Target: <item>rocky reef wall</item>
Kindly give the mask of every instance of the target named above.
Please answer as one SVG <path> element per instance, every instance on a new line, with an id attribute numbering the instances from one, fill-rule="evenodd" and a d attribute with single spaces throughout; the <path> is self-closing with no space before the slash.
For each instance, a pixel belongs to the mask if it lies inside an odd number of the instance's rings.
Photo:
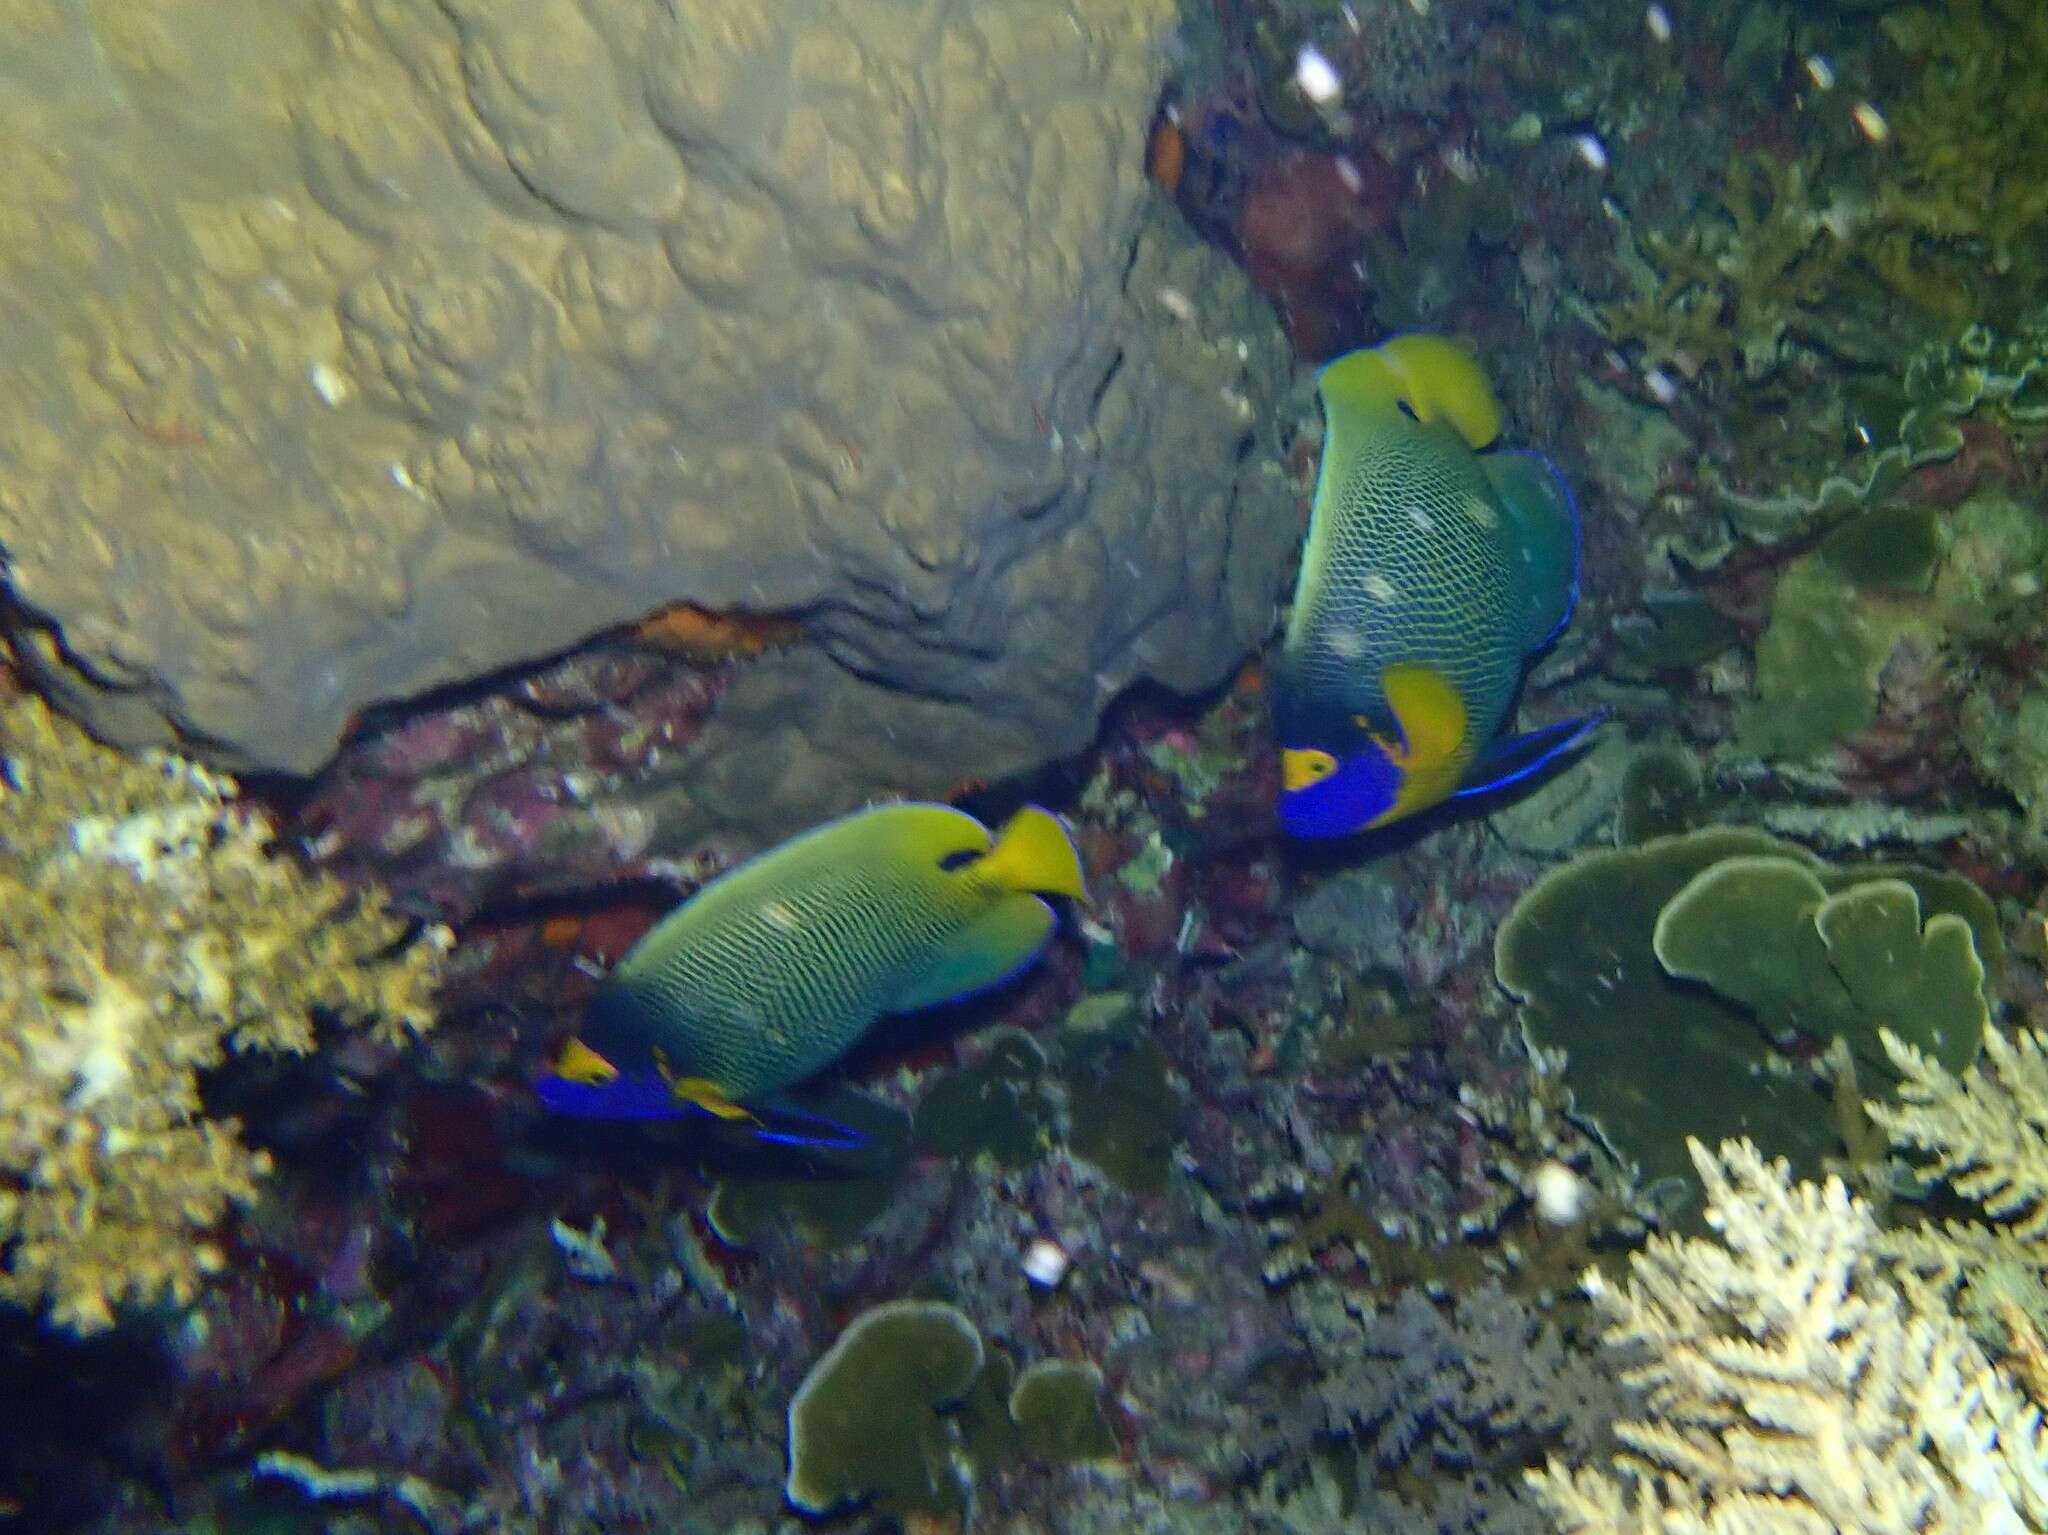
<path id="1" fill-rule="evenodd" d="M 1282 337 L 1236 273 L 1185 233 L 1143 175 L 1143 143 L 1174 11 L 1164 0 L 786 0 L 738 8 L 720 0 L 278 4 L 271 0 L 120 0 L 89 8 L 1 0 L 0 136 L 13 172 L 0 187 L 0 554 L 26 658 L 48 690 L 103 735 L 130 746 L 170 742 L 237 770 L 318 771 L 363 711 L 524 666 L 680 602 L 717 615 L 775 615 L 801 638 L 747 663 L 693 742 L 663 834 L 767 836 L 878 791 L 930 792 L 1040 762 L 1085 742 L 1106 699 L 1141 678 L 1189 690 L 1216 682 L 1267 630 L 1299 523 L 1264 433 L 1288 371 Z"/>

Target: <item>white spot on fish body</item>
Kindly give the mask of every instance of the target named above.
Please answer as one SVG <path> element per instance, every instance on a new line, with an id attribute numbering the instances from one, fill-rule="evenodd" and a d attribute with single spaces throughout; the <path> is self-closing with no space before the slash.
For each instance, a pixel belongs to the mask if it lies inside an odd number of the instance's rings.
<path id="1" fill-rule="evenodd" d="M 794 931 L 800 924 L 800 920 L 795 910 L 786 901 L 774 901 L 764 906 L 762 913 L 764 920 L 779 931 L 787 932 Z"/>
<path id="2" fill-rule="evenodd" d="M 1492 506 L 1484 497 L 1475 494 L 1466 498 L 1465 509 L 1472 520 L 1483 528 L 1492 529 L 1499 524 L 1499 515 Z"/>
<path id="3" fill-rule="evenodd" d="M 1330 631 L 1325 640 L 1325 646 L 1333 656 L 1342 661 L 1354 661 L 1363 654 L 1365 647 L 1364 637 L 1360 631 L 1347 627 L 1340 627 Z"/>
<path id="4" fill-rule="evenodd" d="M 1383 604 L 1393 604 L 1399 600 L 1399 591 L 1393 582 L 1381 573 L 1373 572 L 1366 575 L 1361 584 L 1365 595 L 1372 601 Z"/>
<path id="5" fill-rule="evenodd" d="M 1409 520 L 1417 529 L 1425 534 L 1433 533 L 1436 529 L 1436 524 L 1426 511 L 1416 508 L 1411 508 L 1408 513 Z"/>

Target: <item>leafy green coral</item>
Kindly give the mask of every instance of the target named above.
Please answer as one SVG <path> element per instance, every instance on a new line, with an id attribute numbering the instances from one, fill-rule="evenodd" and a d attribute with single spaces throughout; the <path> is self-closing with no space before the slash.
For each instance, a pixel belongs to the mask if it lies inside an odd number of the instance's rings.
<path id="1" fill-rule="evenodd" d="M 899 1300 L 874 1307 L 853 1322 L 807 1375 L 789 1407 L 787 1497 L 798 1508 L 818 1514 L 861 1500 L 871 1500 L 886 1513 L 959 1514 L 969 1490 L 958 1452 L 958 1425 L 944 1413 L 967 1396 L 982 1371 L 984 1352 L 978 1329 L 958 1309 L 941 1301 Z"/>
<path id="2" fill-rule="evenodd" d="M 1115 1458 L 1119 1442 L 1101 1410 L 1104 1378 L 1100 1369 L 1091 1363 L 1055 1359 L 1033 1362 L 1016 1381 L 1007 1405 L 1024 1452 L 1035 1461 L 1048 1464 Z"/>
<path id="3" fill-rule="evenodd" d="M 1653 950 L 1668 975 L 1699 982 L 1749 1010 L 1774 1037 L 1796 1032 L 1820 1039 L 1842 1036 L 1866 1063 L 1883 1064 L 1878 1030 L 1888 1027 L 1951 1069 L 1961 1070 L 1974 1056 L 1990 1020 L 1984 969 L 1970 919 L 1952 910 L 1923 913 L 1918 891 L 1903 879 L 1837 875 L 1833 891 L 1810 864 L 1775 854 L 1726 858 L 1694 878 L 1664 906 L 1653 929 Z M 1995 918 L 1978 892 L 1955 889 L 1949 876 L 1929 875 L 1922 879 L 1958 905 L 1968 905 L 1985 931 L 1995 932 Z"/>
<path id="4" fill-rule="evenodd" d="M 927 1090 L 914 1116 L 917 1149 L 968 1162 L 985 1153 L 999 1167 L 1014 1169 L 1032 1162 L 1053 1134 L 1056 1116 L 1048 1091 L 1047 1062 L 1044 1052 L 1026 1033 L 1006 1029 L 991 1037 L 986 1058 L 942 1078 Z"/>
<path id="5" fill-rule="evenodd" d="M 1776 1046 L 1802 1034 L 1817 1043 L 1842 1034 L 1863 1059 L 1884 1069 L 1877 1030 L 1888 1026 L 1945 1061 L 1968 1061 L 1988 1019 L 1988 985 L 2005 960 L 1994 908 L 1981 891 L 1957 875 L 1891 864 L 1832 869 L 1801 848 L 1752 831 L 1709 829 L 1582 857 L 1545 877 L 1516 904 L 1496 939 L 1496 972 L 1520 1003 L 1523 1028 L 1535 1044 L 1567 1052 L 1567 1077 L 1579 1110 L 1653 1179 L 1685 1176 L 1684 1136 L 1742 1134 L 1811 1166 L 1831 1148 L 1833 1135 L 1821 1097 L 1797 1075 L 1771 1070 Z"/>

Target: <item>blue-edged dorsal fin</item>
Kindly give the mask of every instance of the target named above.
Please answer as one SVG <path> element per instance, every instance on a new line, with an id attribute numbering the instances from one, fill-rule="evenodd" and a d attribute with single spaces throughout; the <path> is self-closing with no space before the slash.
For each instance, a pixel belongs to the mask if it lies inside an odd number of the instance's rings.
<path id="1" fill-rule="evenodd" d="M 1577 503 L 1558 468 L 1544 455 L 1528 451 L 1499 451 L 1484 455 L 1479 461 L 1508 517 L 1518 564 L 1516 577 L 1522 604 L 1522 646 L 1526 654 L 1549 644 L 1568 622 L 1576 602 L 1579 584 L 1581 532 Z"/>
<path id="2" fill-rule="evenodd" d="M 937 959 L 912 978 L 890 999 L 884 1011 L 897 1014 L 959 1000 L 995 987 L 1032 963 L 1051 935 L 1055 922 L 1053 911 L 1042 899 L 1030 894 L 1011 894 L 962 929 Z"/>
<path id="3" fill-rule="evenodd" d="M 1465 781 L 1453 797 L 1462 798 L 1509 786 L 1535 774 L 1577 746 L 1609 716 L 1605 709 L 1520 734 L 1495 740 L 1469 765 Z"/>

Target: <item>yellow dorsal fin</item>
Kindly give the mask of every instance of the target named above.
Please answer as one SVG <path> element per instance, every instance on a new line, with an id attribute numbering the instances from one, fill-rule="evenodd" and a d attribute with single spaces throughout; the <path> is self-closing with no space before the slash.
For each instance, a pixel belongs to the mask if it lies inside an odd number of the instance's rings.
<path id="1" fill-rule="evenodd" d="M 580 1040 L 571 1039 L 562 1049 L 551 1067 L 554 1074 L 566 1081 L 588 1085 L 600 1085 L 616 1079 L 620 1073 L 615 1066 Z"/>
<path id="2" fill-rule="evenodd" d="M 992 849 L 973 865 L 977 872 L 1009 890 L 1067 896 L 1085 902 L 1087 898 L 1081 862 L 1067 831 L 1057 818 L 1036 806 L 1024 806 L 1003 826 Z"/>
<path id="3" fill-rule="evenodd" d="M 1401 663 L 1384 669 L 1381 686 L 1406 743 L 1402 764 L 1412 769 L 1444 762 L 1460 755 L 1467 748 L 1468 714 L 1464 701 L 1447 679 L 1431 668 Z"/>
<path id="4" fill-rule="evenodd" d="M 735 1103 L 710 1079 L 693 1077 L 673 1079 L 669 1084 L 672 1093 L 678 1100 L 691 1103 L 722 1120 L 738 1120 L 755 1121 L 755 1116 L 745 1108 Z"/>
<path id="5" fill-rule="evenodd" d="M 1500 435 L 1501 410 L 1482 369 L 1468 352 L 1447 338 L 1423 334 L 1408 334 L 1389 339 L 1378 349 L 1388 373 L 1396 382 L 1397 395 L 1423 422 L 1445 421 L 1475 450 L 1485 447 Z"/>

